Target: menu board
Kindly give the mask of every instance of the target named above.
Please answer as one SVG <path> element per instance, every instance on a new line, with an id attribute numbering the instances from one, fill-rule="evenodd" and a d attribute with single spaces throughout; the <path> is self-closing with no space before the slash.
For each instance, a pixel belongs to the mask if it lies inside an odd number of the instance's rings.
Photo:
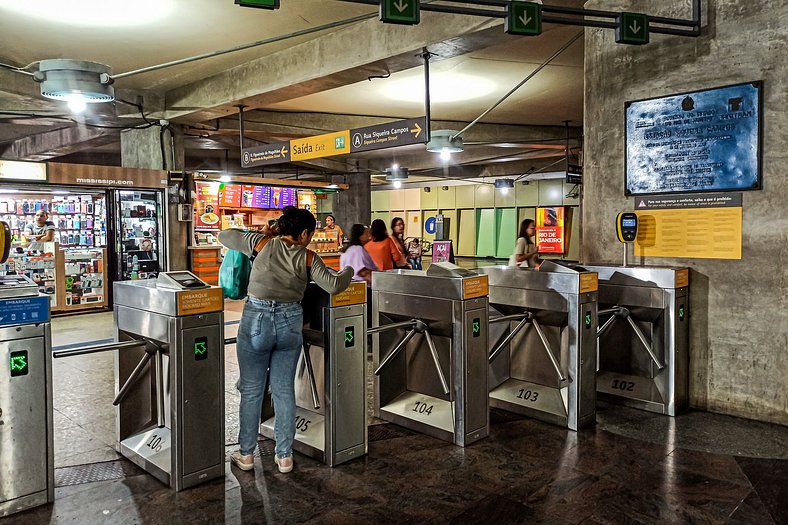
<path id="1" fill-rule="evenodd" d="M 244 185 L 243 187 L 241 201 L 241 208 L 253 208 L 253 199 L 255 186 L 249 185 Z"/>
<path id="2" fill-rule="evenodd" d="M 252 208 L 266 209 L 271 208 L 272 187 L 263 186 L 254 186 L 254 192 L 252 202 Z"/>
<path id="3" fill-rule="evenodd" d="M 270 208 L 282 209 L 288 206 L 297 206 L 297 192 L 295 188 L 288 188 L 275 187 L 271 188 L 271 199 Z"/>
<path id="4" fill-rule="evenodd" d="M 316 198 L 314 193 L 310 192 L 302 192 L 298 194 L 298 207 L 309 211 L 315 214 L 317 209 L 316 202 Z"/>
<path id="5" fill-rule="evenodd" d="M 195 182 L 196 198 L 194 199 L 198 202 L 202 202 L 209 205 L 218 205 L 219 199 L 219 183 L 213 182 Z"/>
<path id="6" fill-rule="evenodd" d="M 219 205 L 222 207 L 239 208 L 241 205 L 243 186 L 231 184 L 226 184 L 222 183 L 219 187 Z"/>

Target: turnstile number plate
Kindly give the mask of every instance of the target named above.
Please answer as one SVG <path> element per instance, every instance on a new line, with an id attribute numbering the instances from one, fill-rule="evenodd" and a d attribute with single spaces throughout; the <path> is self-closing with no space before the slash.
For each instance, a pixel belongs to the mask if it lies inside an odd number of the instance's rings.
<path id="1" fill-rule="evenodd" d="M 658 404 L 664 404 L 664 400 L 655 383 L 651 378 L 606 372 L 599 371 L 597 375 L 597 391 L 601 393 Z"/>
<path id="2" fill-rule="evenodd" d="M 325 451 L 325 420 L 324 416 L 297 406 L 295 419 L 296 427 L 296 432 L 295 439 L 300 442 L 316 450 Z M 274 439 L 274 432 L 275 416 L 261 423 L 261 433 L 270 439 Z"/>
<path id="3" fill-rule="evenodd" d="M 380 408 L 380 410 L 444 430 L 448 432 L 454 433 L 453 403 L 451 402 L 420 393 L 408 391 L 400 395 L 392 402 Z"/>
<path id="4" fill-rule="evenodd" d="M 123 446 L 146 461 L 154 465 L 167 474 L 171 474 L 171 430 L 165 427 L 163 428 L 154 428 L 126 439 L 121 442 Z"/>
<path id="5" fill-rule="evenodd" d="M 528 409 L 551 413 L 560 416 L 566 417 L 567 413 L 565 402 L 562 394 L 566 389 L 559 389 L 520 380 L 514 378 L 510 378 L 490 392 L 490 397 L 514 405 L 521 406 Z"/>

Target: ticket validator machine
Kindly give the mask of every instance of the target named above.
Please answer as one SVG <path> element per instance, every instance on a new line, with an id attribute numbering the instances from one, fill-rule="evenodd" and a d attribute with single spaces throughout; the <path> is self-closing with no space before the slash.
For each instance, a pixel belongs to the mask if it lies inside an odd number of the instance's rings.
<path id="1" fill-rule="evenodd" d="M 377 417 L 461 446 L 466 446 L 489 435 L 489 411 L 487 382 L 488 308 L 488 277 L 445 262 L 432 264 L 427 271 L 401 270 L 373 273 L 373 354 L 375 381 L 374 413 Z"/>
<path id="2" fill-rule="evenodd" d="M 304 347 L 297 367 L 295 382 L 296 404 L 296 434 L 293 448 L 332 467 L 366 454 L 368 446 L 366 405 L 366 326 L 366 282 L 354 282 L 345 290 L 332 296 L 313 283 L 309 283 L 302 302 L 304 313 Z M 271 397 L 267 392 L 263 405 L 263 413 L 260 433 L 274 440 L 274 415 Z"/>
<path id="3" fill-rule="evenodd" d="M 161 272 L 157 279 L 120 282 L 114 283 L 114 305 L 117 345 L 129 345 L 119 349 L 116 359 L 116 381 L 118 393 L 113 403 L 117 406 L 118 449 L 120 453 L 158 479 L 177 491 L 223 476 L 225 471 L 224 436 L 224 348 L 223 297 L 221 288 L 210 286 L 187 271 Z"/>
<path id="4" fill-rule="evenodd" d="M 19 275 L 0 276 L 0 517 L 52 502 L 54 498 L 53 423 L 51 340 L 49 309 L 49 297 L 39 293 L 38 286 L 29 278 Z M 0 262 L 4 262 L 9 254 L 11 235 L 6 223 L 0 221 Z"/>

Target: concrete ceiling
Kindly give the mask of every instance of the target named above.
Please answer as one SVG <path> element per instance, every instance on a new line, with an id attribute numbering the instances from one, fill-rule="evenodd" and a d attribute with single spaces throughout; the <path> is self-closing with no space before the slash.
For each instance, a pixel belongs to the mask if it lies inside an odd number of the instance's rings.
<path id="1" fill-rule="evenodd" d="M 568 26 L 546 25 L 540 37 L 517 37 L 504 34 L 501 19 L 424 11 L 418 26 L 392 26 L 378 21 L 376 6 L 338 0 L 281 0 L 281 8 L 274 11 L 239 7 L 230 0 L 0 0 L 0 63 L 36 70 L 35 61 L 51 58 L 71 58 L 106 63 L 117 74 L 266 40 L 264 45 L 115 80 L 116 98 L 141 104 L 149 120 L 168 119 L 185 132 L 186 169 L 222 169 L 240 172 L 237 105 L 244 104 L 248 144 L 298 137 L 424 115 L 422 60 L 418 55 L 424 47 L 436 55 L 430 61 L 433 129 L 461 129 L 503 96 L 582 29 Z M 427 176 L 456 177 L 505 174 L 548 165 L 563 157 L 564 121 L 571 121 L 571 135 L 579 138 L 583 105 L 583 41 L 582 37 L 463 136 L 467 148 L 446 167 L 421 146 L 311 162 L 298 168 L 306 173 L 348 173 L 363 165 L 378 173 L 394 159 Z M 137 107 L 120 102 L 89 108 L 89 113 L 74 117 L 63 105 L 43 99 L 31 77 L 0 68 L 0 158 L 106 163 L 119 162 L 119 131 L 98 126 L 129 127 L 142 121 Z M 582 7 L 582 0 L 545 0 L 550 5 Z M 459 6 L 457 1 L 433 0 L 433 4 Z M 440 84 L 447 84 L 449 99 L 442 99 Z M 67 14 L 55 12 L 62 4 L 71 6 Z M 280 171 L 293 173 L 293 166 L 282 166 Z M 480 7 L 469 1 L 463 7 Z"/>

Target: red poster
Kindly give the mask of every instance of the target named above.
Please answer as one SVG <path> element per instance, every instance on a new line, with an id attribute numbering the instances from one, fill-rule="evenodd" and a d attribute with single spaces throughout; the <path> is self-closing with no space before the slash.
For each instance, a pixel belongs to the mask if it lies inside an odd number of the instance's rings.
<path id="1" fill-rule="evenodd" d="M 241 185 L 227 184 L 222 183 L 219 187 L 219 203 L 221 207 L 237 208 L 241 207 L 241 203 L 243 187 Z"/>
<path id="2" fill-rule="evenodd" d="M 563 254 L 565 251 L 565 207 L 547 207 L 536 209 L 536 227 L 537 247 L 539 253 L 546 253 Z"/>

